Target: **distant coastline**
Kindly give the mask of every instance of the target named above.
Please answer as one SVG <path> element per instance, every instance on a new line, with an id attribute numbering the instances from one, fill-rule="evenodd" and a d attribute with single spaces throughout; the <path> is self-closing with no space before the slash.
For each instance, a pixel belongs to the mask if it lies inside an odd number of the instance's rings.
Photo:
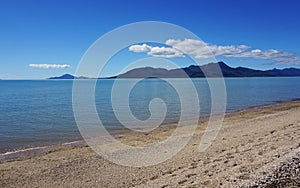
<path id="1" fill-rule="evenodd" d="M 51 77 L 47 79 L 103 79 L 126 78 L 193 78 L 216 77 L 296 77 L 300 76 L 300 69 L 296 68 L 275 69 L 265 70 L 257 70 L 244 67 L 240 67 L 234 68 L 229 66 L 223 62 L 219 62 L 217 63 L 211 63 L 200 66 L 192 65 L 188 67 L 181 68 L 168 70 L 163 68 L 157 68 L 149 67 L 137 68 L 130 70 L 125 73 L 110 77 L 91 78 L 84 76 L 76 76 L 69 74 L 65 74 L 61 76 Z"/>

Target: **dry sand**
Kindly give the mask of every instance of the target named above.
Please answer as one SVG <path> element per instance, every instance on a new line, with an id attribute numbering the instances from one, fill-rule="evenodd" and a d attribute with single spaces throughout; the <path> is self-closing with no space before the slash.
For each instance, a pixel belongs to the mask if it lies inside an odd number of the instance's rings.
<path id="1" fill-rule="evenodd" d="M 300 187 L 299 177 L 300 129 L 300 101 L 291 101 L 293 102 L 278 103 L 271 105 L 249 108 L 245 110 L 233 113 L 227 115 L 222 128 L 213 144 L 204 152 L 199 152 L 198 149 L 201 137 L 207 125 L 205 121 L 199 124 L 195 134 L 187 146 L 179 153 L 171 159 L 161 164 L 155 166 L 139 168 L 120 166 L 105 160 L 86 146 L 80 146 L 61 149 L 25 159 L 21 159 L 0 164 L 0 187 L 252 187 L 271 187 L 275 185 Z M 132 145 L 141 145 L 154 143 L 167 137 L 173 130 L 167 129 L 153 132 L 147 135 L 124 135 L 119 140 Z"/>

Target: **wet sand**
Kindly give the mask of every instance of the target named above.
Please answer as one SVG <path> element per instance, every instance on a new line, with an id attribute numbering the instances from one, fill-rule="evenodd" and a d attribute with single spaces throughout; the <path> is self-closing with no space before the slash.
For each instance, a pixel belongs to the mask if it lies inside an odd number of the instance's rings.
<path id="1" fill-rule="evenodd" d="M 206 118 L 202 118 L 193 137 L 185 148 L 170 160 L 158 165 L 138 168 L 132 167 L 126 167 L 114 164 L 102 158 L 86 145 L 80 145 L 59 148 L 9 161 L 5 159 L 0 166 L 0 187 L 265 187 L 277 185 L 285 187 L 299 186 L 299 165 L 297 166 L 299 160 L 300 146 L 300 100 L 286 102 L 281 102 L 271 105 L 254 107 L 228 114 L 217 137 L 209 148 L 203 152 L 198 151 L 200 141 L 207 124 Z M 133 145 L 147 145 L 155 143 L 166 138 L 173 132 L 173 128 L 155 131 L 146 135 L 142 134 L 136 135 L 120 135 L 120 141 Z"/>

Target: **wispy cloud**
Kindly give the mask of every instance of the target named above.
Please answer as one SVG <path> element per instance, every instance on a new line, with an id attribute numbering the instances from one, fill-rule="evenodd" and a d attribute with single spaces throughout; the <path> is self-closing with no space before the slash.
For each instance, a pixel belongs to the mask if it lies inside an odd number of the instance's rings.
<path id="1" fill-rule="evenodd" d="M 70 68 L 71 66 L 67 64 L 29 64 L 30 67 L 36 68 L 40 68 L 45 69 L 54 68 L 63 69 Z"/>
<path id="2" fill-rule="evenodd" d="M 184 57 L 184 54 L 193 55 L 195 58 L 200 59 L 215 57 L 221 57 L 244 58 L 251 58 L 256 59 L 271 60 L 273 63 L 280 64 L 300 65 L 300 58 L 295 54 L 291 52 L 287 52 L 280 50 L 271 49 L 265 50 L 257 49 L 253 49 L 249 46 L 245 45 L 224 45 L 226 46 L 210 44 L 199 40 L 189 39 L 182 40 L 168 39 L 165 44 L 172 47 L 154 47 L 146 44 L 129 46 L 129 50 L 135 52 L 144 52 L 151 56 L 155 56 L 169 58 L 180 57 Z"/>
<path id="3" fill-rule="evenodd" d="M 254 49 L 254 50 L 243 52 L 245 53 L 238 54 L 232 57 L 241 57 L 258 59 L 271 60 L 275 63 L 280 64 L 300 65 L 300 57 L 296 56 L 295 54 L 291 52 L 287 52 L 279 50 L 272 49 L 266 50 Z"/>

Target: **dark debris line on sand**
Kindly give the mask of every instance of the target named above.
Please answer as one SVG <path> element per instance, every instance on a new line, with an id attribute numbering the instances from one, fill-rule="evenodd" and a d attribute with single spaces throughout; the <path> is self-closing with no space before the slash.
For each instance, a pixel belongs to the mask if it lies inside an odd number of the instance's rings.
<path id="1" fill-rule="evenodd" d="M 247 187 L 253 188 L 262 187 L 274 188 L 272 187 L 300 187 L 300 153 L 297 153 L 294 157 L 281 164 L 270 174 L 254 183 Z"/>

